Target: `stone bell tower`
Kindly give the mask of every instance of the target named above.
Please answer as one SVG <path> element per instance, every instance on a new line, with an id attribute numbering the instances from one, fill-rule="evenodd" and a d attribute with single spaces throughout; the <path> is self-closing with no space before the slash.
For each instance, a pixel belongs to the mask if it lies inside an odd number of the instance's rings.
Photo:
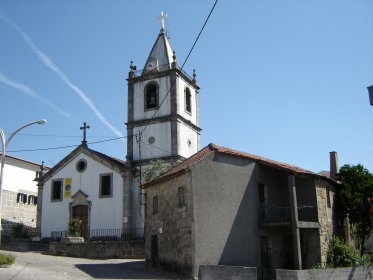
<path id="1" fill-rule="evenodd" d="M 128 78 L 128 97 L 127 146 L 127 166 L 132 174 L 126 179 L 131 190 L 132 204 L 129 210 L 132 227 L 143 227 L 144 221 L 144 209 L 141 205 L 143 200 L 143 191 L 139 188 L 142 171 L 150 167 L 153 160 L 159 159 L 166 163 L 170 164 L 189 157 L 197 152 L 200 146 L 200 135 L 198 102 L 199 90 L 197 83 L 195 71 L 193 71 L 192 77 L 183 71 L 177 63 L 175 51 L 173 51 L 164 28 L 164 17 L 161 13 L 161 29 L 149 54 L 142 70 L 137 70 L 136 66 L 131 62 Z"/>

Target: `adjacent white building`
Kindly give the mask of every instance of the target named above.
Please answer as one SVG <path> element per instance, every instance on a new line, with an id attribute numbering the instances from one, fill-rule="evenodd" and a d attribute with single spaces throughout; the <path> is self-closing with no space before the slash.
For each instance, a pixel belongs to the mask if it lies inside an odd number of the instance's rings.
<path id="1" fill-rule="evenodd" d="M 41 165 L 30 161 L 12 156 L 6 155 L 5 160 L 3 179 L 3 184 L 2 203 L 3 207 L 2 212 L 2 234 L 5 236 L 11 236 L 13 226 L 21 224 L 28 230 L 30 234 L 35 232 L 36 225 L 37 205 L 38 201 L 37 192 L 37 182 L 34 180 L 36 176 L 36 172 L 40 172 L 44 167 Z"/>

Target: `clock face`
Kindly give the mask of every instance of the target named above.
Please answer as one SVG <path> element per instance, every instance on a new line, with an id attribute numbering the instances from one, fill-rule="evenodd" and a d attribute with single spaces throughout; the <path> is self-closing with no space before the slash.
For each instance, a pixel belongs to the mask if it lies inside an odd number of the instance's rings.
<path id="1" fill-rule="evenodd" d="M 158 64 L 158 62 L 156 58 L 152 57 L 150 57 L 146 66 L 146 69 L 149 70 L 153 70 L 157 68 Z"/>

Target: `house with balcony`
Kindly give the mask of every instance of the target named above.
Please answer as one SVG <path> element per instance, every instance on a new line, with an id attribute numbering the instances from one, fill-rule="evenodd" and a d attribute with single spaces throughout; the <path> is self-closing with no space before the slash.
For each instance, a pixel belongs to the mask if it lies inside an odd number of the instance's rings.
<path id="1" fill-rule="evenodd" d="M 145 248 L 147 262 L 152 265 L 183 272 L 193 277 L 197 277 L 199 265 L 223 265 L 257 267 L 259 279 L 271 279 L 275 274 L 275 269 L 297 269 L 308 268 L 314 264 L 325 262 L 330 237 L 338 232 L 338 226 L 334 200 L 339 184 L 331 178 L 291 165 L 213 144 L 209 145 L 157 178 L 143 185 L 146 193 Z"/>

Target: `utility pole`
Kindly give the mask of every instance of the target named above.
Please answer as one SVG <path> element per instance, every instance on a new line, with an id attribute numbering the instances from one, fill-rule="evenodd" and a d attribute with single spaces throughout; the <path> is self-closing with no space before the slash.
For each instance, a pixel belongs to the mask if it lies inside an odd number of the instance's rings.
<path id="1" fill-rule="evenodd" d="M 140 205 L 145 205 L 145 199 L 143 191 L 141 187 L 142 181 L 142 164 L 141 159 L 142 161 L 141 146 L 142 132 L 139 130 L 138 134 L 136 136 L 136 141 L 138 145 L 139 153 L 139 166 L 140 174 L 139 178 L 140 196 Z"/>

